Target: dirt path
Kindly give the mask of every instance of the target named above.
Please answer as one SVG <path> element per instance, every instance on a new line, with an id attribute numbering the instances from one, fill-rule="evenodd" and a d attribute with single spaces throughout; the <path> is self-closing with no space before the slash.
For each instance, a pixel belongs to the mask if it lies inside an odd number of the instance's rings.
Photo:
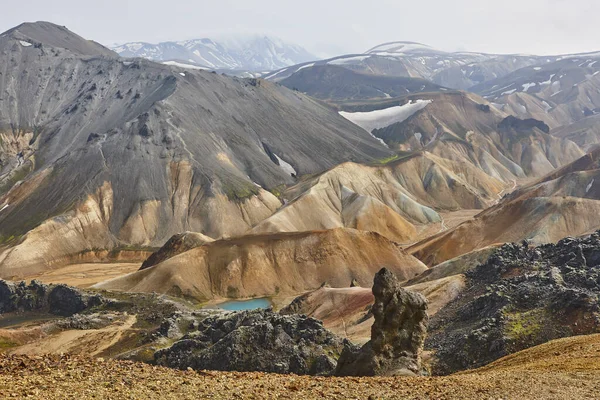
<path id="1" fill-rule="evenodd" d="M 137 320 L 136 316 L 129 316 L 123 321 L 115 323 L 105 328 L 100 329 L 78 330 L 67 330 L 54 335 L 48 336 L 17 348 L 11 353 L 15 354 L 26 355 L 43 354 L 61 354 L 65 353 L 74 354 L 82 354 L 94 356 L 109 348 L 115 344 L 120 340 L 124 333 L 131 329 Z"/>
<path id="2" fill-rule="evenodd" d="M 27 281 L 36 279 L 44 283 L 60 283 L 83 288 L 89 287 L 97 283 L 124 275 L 136 271 L 140 268 L 141 263 L 84 263 L 82 264 L 75 264 L 48 271 L 41 274 L 29 276 L 23 279 Z"/>

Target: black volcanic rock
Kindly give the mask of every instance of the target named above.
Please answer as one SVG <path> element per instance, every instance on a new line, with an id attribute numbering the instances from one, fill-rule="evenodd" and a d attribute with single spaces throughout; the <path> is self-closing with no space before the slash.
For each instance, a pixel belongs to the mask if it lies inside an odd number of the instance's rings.
<path id="1" fill-rule="evenodd" d="M 450 303 L 433 317 L 429 327 L 430 333 L 425 347 L 436 350 L 437 362 L 433 371 L 442 374 L 451 373 L 460 370 L 479 367 L 506 355 L 561 337 L 600 332 L 600 231 L 581 238 L 566 238 L 554 244 L 531 247 L 525 241 L 521 244 L 507 244 L 498 249 L 486 262 L 467 273 L 467 287 L 457 299 Z"/>
<path id="2" fill-rule="evenodd" d="M 524 119 L 520 119 L 515 117 L 511 115 L 505 118 L 497 125 L 500 130 L 506 130 L 513 129 L 517 131 L 525 131 L 530 130 L 536 128 L 540 129 L 543 133 L 549 133 L 550 129 L 548 125 L 541 121 L 532 118 Z"/>
<path id="3" fill-rule="evenodd" d="M 192 368 L 197 370 L 254 371 L 319 375 L 327 375 L 333 371 L 336 364 L 335 360 L 343 349 L 344 341 L 324 328 L 320 321 L 305 316 L 276 314 L 271 310 L 254 310 L 216 315 L 202 320 L 196 328 L 168 348 L 156 352 L 154 357 L 157 364 L 180 369 Z"/>
<path id="4" fill-rule="evenodd" d="M 68 316 L 78 313 L 87 309 L 101 304 L 105 300 L 99 295 L 91 295 L 83 292 L 75 288 L 64 285 L 46 285 L 34 280 L 28 285 L 24 282 L 13 282 L 0 280 L 0 314 L 12 312 L 45 311 L 55 315 Z"/>
<path id="5" fill-rule="evenodd" d="M 427 303 L 425 298 L 420 294 L 403 289 L 395 276 L 388 270 L 384 268 L 375 276 L 373 290 L 375 301 L 372 310 L 375 319 L 371 331 L 371 340 L 361 348 L 353 345 L 346 345 L 339 361 L 334 375 L 343 376 L 376 376 L 413 375 L 421 373 L 421 354 L 426 334 L 427 314 Z"/>

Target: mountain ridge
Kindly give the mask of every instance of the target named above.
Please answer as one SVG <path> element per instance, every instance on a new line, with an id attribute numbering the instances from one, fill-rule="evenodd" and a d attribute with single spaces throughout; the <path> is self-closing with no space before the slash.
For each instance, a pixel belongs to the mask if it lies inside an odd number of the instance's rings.
<path id="1" fill-rule="evenodd" d="M 112 48 L 113 50 L 123 57 L 139 57 L 146 58 L 159 62 L 172 61 L 191 62 L 192 64 L 212 69 L 260 71 L 267 71 L 284 67 L 306 61 L 314 60 L 318 58 L 299 45 L 287 43 L 277 38 L 259 35 L 253 35 L 248 37 L 215 39 L 207 38 L 193 39 L 182 41 L 168 41 L 155 44 L 144 42 L 129 42 Z"/>

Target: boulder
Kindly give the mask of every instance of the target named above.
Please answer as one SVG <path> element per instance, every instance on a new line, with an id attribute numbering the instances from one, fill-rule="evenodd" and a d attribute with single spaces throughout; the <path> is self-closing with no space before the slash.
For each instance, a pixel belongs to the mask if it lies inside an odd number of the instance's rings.
<path id="1" fill-rule="evenodd" d="M 371 330 L 371 340 L 362 347 L 349 344 L 346 345 L 338 362 L 335 375 L 342 376 L 381 376 L 416 375 L 421 373 L 421 354 L 426 334 L 427 314 L 427 303 L 425 298 L 420 294 L 403 289 L 394 274 L 384 268 L 375 275 L 373 290 L 375 301 L 372 310 L 374 317 L 374 323 Z"/>

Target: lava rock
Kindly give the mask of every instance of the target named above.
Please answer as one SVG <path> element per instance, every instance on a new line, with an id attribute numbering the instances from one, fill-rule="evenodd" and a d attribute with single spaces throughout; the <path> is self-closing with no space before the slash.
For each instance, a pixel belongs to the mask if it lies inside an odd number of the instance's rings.
<path id="1" fill-rule="evenodd" d="M 189 332 L 169 348 L 157 351 L 154 356 L 155 362 L 160 365 L 181 369 L 236 371 L 258 371 L 280 373 L 293 373 L 303 375 L 329 375 L 334 369 L 336 360 L 344 346 L 344 340 L 325 329 L 320 321 L 303 316 L 293 315 L 281 315 L 270 310 L 254 310 L 228 313 L 211 316 L 199 322 L 197 329 Z"/>
<path id="2" fill-rule="evenodd" d="M 421 373 L 421 354 L 426 334 L 427 314 L 427 303 L 425 298 L 420 294 L 403 289 L 394 274 L 384 268 L 375 275 L 373 290 L 375 300 L 372 310 L 374 321 L 371 331 L 371 340 L 361 348 L 353 345 L 346 345 L 339 361 L 334 375 L 343 376 L 377 376 L 416 375 Z"/>
<path id="3" fill-rule="evenodd" d="M 78 289 L 64 285 L 46 285 L 34 280 L 28 285 L 24 282 L 13 282 L 0 280 L 0 314 L 11 312 L 44 311 L 52 314 L 64 316 L 70 316 L 87 309 L 101 304 L 105 301 L 102 296 L 96 294 L 92 295 L 83 292 Z"/>
<path id="4" fill-rule="evenodd" d="M 436 361 L 432 371 L 437 374 L 447 374 L 466 369 L 477 368 L 509 354 L 562 337 L 600 332 L 600 231 L 591 235 L 579 238 L 566 238 L 556 243 L 533 247 L 527 243 L 503 245 L 492 254 L 485 263 L 466 273 L 467 280 L 465 290 L 435 315 L 430 322 L 426 348 L 434 350 Z"/>

